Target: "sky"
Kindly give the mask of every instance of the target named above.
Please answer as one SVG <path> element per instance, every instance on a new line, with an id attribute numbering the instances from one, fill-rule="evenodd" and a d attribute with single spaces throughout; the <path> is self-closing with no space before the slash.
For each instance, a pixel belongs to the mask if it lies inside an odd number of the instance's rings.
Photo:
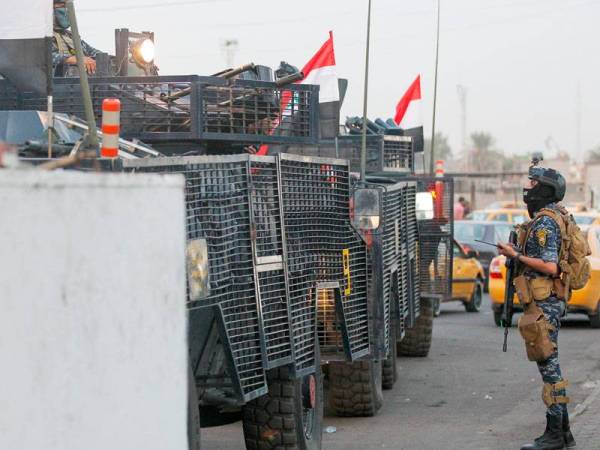
<path id="1" fill-rule="evenodd" d="M 496 139 L 496 147 L 508 154 L 541 151 L 548 155 L 560 148 L 579 160 L 585 151 L 600 144 L 600 0 L 440 0 L 440 35 L 436 130 L 447 135 L 455 155 L 462 151 L 462 115 L 457 86 L 466 88 L 466 133 L 489 131 Z M 349 88 L 342 110 L 342 118 L 362 114 L 364 73 L 367 0 L 307 0 L 299 1 L 253 0 L 75 0 L 81 34 L 88 43 L 110 53 L 114 53 L 114 28 L 128 28 L 133 31 L 155 31 L 157 62 L 161 75 L 190 74 L 210 75 L 227 67 L 223 42 L 236 39 L 239 45 L 233 57 L 234 66 L 250 62 L 276 67 L 283 60 L 299 67 L 304 65 L 333 31 L 338 75 L 349 80 Z M 423 114 L 426 137 L 431 134 L 433 104 L 437 0 L 373 0 L 368 107 L 369 118 L 393 117 L 395 105 L 417 74 L 422 77 Z"/>

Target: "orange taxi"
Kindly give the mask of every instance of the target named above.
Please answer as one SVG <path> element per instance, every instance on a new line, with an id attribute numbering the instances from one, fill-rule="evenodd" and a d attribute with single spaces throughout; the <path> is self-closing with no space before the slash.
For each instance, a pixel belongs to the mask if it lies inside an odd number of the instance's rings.
<path id="1" fill-rule="evenodd" d="M 442 302 L 458 301 L 462 302 L 467 312 L 479 312 L 481 308 L 483 297 L 483 289 L 485 277 L 485 273 L 483 268 L 477 257 L 477 252 L 471 249 L 467 246 L 460 245 L 457 241 L 453 241 L 453 260 L 452 291 L 451 295 L 443 299 Z M 438 316 L 440 312 L 440 304 L 437 300 L 434 305 L 434 315 Z"/>
<path id="2" fill-rule="evenodd" d="M 600 224 L 587 227 L 582 227 L 582 231 L 586 234 L 592 254 L 588 256 L 591 266 L 591 276 L 587 284 L 581 289 L 574 291 L 568 303 L 567 307 L 568 313 L 585 314 L 589 317 L 592 328 L 600 328 Z M 489 291 L 496 325 L 501 326 L 500 321 L 504 299 L 506 269 L 504 256 L 497 256 L 491 261 L 489 272 Z M 514 301 L 514 308 L 515 312 L 521 312 L 522 308 L 519 303 L 517 296 L 515 294 Z"/>
<path id="3" fill-rule="evenodd" d="M 497 221 L 506 222 L 514 224 L 520 224 L 530 219 L 526 209 L 514 208 L 501 208 L 499 209 L 494 209 L 476 210 L 472 212 L 469 218 L 473 220 L 486 221 Z"/>
<path id="4" fill-rule="evenodd" d="M 576 211 L 571 213 L 573 216 L 576 222 L 579 226 L 596 225 L 600 225 L 600 213 L 593 211 Z"/>

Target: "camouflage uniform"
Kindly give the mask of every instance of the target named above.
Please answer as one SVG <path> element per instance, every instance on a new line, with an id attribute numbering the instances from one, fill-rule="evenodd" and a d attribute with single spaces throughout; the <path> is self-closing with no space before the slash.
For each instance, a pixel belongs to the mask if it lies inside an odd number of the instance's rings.
<path id="1" fill-rule="evenodd" d="M 558 264 L 561 244 L 561 235 L 559 226 L 553 219 L 547 216 L 543 216 L 533 219 L 532 226 L 533 228 L 525 245 L 525 256 L 542 259 L 546 262 L 553 262 Z M 545 300 L 536 302 L 538 306 L 543 312 L 549 323 L 556 328 L 550 335 L 552 342 L 557 344 L 560 325 L 560 319 L 565 313 L 565 302 L 552 295 Z M 546 360 L 537 364 L 544 383 L 554 384 L 563 381 L 559 360 L 557 348 L 554 353 Z M 548 407 L 547 414 L 556 416 L 561 415 L 566 408 L 566 404 L 553 404 Z M 527 268 L 524 273 L 529 276 L 548 276 Z M 557 389 L 557 395 L 566 396 L 566 389 Z M 554 209 L 555 203 L 546 206 L 545 208 Z"/>
<path id="2" fill-rule="evenodd" d="M 72 34 L 70 30 L 58 30 L 54 29 L 52 56 L 55 77 L 56 76 L 65 76 L 68 68 L 68 66 L 64 61 L 71 56 L 75 56 L 75 51 Z M 94 58 L 101 52 L 82 40 L 81 43 L 84 56 Z"/>

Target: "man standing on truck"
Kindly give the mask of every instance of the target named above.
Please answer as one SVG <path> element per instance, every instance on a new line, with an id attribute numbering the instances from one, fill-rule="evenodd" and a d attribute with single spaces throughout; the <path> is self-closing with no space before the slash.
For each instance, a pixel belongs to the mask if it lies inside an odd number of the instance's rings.
<path id="1" fill-rule="evenodd" d="M 523 445 L 521 450 L 549 450 L 575 447 L 575 441 L 570 430 L 567 404 L 569 400 L 566 394 L 567 381 L 563 378 L 559 362 L 557 342 L 561 318 L 565 313 L 569 287 L 565 288 L 561 275 L 564 245 L 562 233 L 565 225 L 566 210 L 557 203 L 564 198 L 566 187 L 565 178 L 556 170 L 533 166 L 529 170 L 529 181 L 523 192 L 523 199 L 527 206 L 531 220 L 518 229 L 518 249 L 506 243 L 499 244 L 501 254 L 515 261 L 519 277 L 523 282 L 522 289 L 516 280 L 514 284 L 525 312 L 519 323 L 519 328 L 528 345 L 533 346 L 525 337 L 522 329 L 524 317 L 528 314 L 536 314 L 536 322 L 542 324 L 538 329 L 545 334 L 547 345 L 543 356 L 535 358 L 528 352 L 529 359 L 536 361 L 544 384 L 542 394 L 543 400 L 547 408 L 546 415 L 547 423 L 545 432 L 531 444 Z"/>
<path id="2" fill-rule="evenodd" d="M 73 69 L 76 67 L 77 61 L 75 54 L 75 48 L 72 33 L 70 29 L 71 26 L 66 6 L 64 0 L 54 0 L 54 21 L 52 57 L 53 63 L 54 76 L 62 77 L 74 75 Z M 96 62 L 95 58 L 100 51 L 94 48 L 82 40 L 81 42 L 84 56 L 84 65 L 88 74 L 93 74 L 96 70 Z"/>

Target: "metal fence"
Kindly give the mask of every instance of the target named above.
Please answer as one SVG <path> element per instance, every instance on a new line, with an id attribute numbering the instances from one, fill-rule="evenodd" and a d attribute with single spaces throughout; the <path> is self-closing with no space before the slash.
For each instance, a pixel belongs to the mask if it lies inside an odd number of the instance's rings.
<path id="1" fill-rule="evenodd" d="M 186 194 L 188 239 L 206 239 L 208 251 L 210 296 L 189 304 L 191 311 L 205 316 L 205 308 L 218 308 L 222 327 L 221 345 L 228 347 L 225 356 L 231 363 L 219 373 L 203 373 L 199 380 L 208 387 L 217 387 L 246 401 L 266 392 L 265 369 L 293 362 L 298 376 L 315 370 L 315 340 L 317 336 L 323 349 L 346 358 L 356 358 L 369 352 L 368 314 L 366 296 L 366 248 L 349 225 L 349 174 L 347 162 L 290 156 L 266 157 L 240 155 L 215 157 L 173 157 L 123 161 L 125 169 L 145 172 L 182 173 L 186 180 Z M 335 317 L 327 329 L 318 323 L 319 283 L 334 287 Z M 222 356 L 206 356 L 210 349 L 205 335 L 201 348 L 191 348 L 193 364 L 200 370 Z"/>
<path id="2" fill-rule="evenodd" d="M 273 143 L 282 142 L 316 143 L 318 138 L 318 86 L 295 84 L 279 87 L 276 83 L 250 80 L 228 80 L 216 77 L 184 76 L 154 77 L 90 77 L 89 82 L 96 119 L 100 124 L 102 101 L 106 98 L 118 98 L 121 102 L 121 135 L 126 138 L 138 138 L 148 142 L 208 140 Z M 54 80 L 54 111 L 85 117 L 78 78 L 59 78 Z M 28 109 L 46 110 L 46 98 L 29 93 L 19 92 L 5 80 L 0 80 L 0 110 Z"/>
<path id="3" fill-rule="evenodd" d="M 305 299 L 307 292 L 317 296 L 313 283 L 338 282 L 340 297 L 337 306 L 332 288 L 320 294 L 317 305 L 321 314 L 318 333 L 322 351 L 330 356 L 345 353 L 351 360 L 369 353 L 369 343 L 366 266 L 366 247 L 351 227 L 348 219 L 350 214 L 349 207 L 350 180 L 347 163 L 339 160 L 317 159 L 291 155 L 280 155 L 284 226 L 289 272 L 290 296 L 289 300 L 293 318 L 313 317 L 315 311 Z M 303 370 L 314 364 L 312 348 L 314 337 L 311 330 L 296 326 L 293 330 L 297 369 Z M 335 310 L 336 320 L 332 319 Z"/>
<path id="4" fill-rule="evenodd" d="M 418 178 L 418 190 L 431 192 L 434 198 L 434 217 L 430 219 L 420 219 L 418 223 L 419 233 L 419 258 L 421 286 L 421 296 L 444 297 L 450 296 L 452 291 L 453 235 L 453 224 L 454 220 L 453 211 L 454 186 L 452 178 Z"/>
<path id="5" fill-rule="evenodd" d="M 383 226 L 380 234 L 375 240 L 375 247 L 373 264 L 374 278 L 373 283 L 377 293 L 377 297 L 381 298 L 384 324 L 384 346 L 386 353 L 393 349 L 393 343 L 390 342 L 391 318 L 395 314 L 398 340 L 402 338 L 407 328 L 412 328 L 420 312 L 419 305 L 420 301 L 419 278 L 417 267 L 417 250 L 418 240 L 416 225 L 415 196 L 417 183 L 401 181 L 381 186 L 383 197 L 383 205 L 382 212 Z M 381 246 L 381 253 L 376 248 L 377 244 Z M 380 253 L 381 261 L 375 260 Z"/>

